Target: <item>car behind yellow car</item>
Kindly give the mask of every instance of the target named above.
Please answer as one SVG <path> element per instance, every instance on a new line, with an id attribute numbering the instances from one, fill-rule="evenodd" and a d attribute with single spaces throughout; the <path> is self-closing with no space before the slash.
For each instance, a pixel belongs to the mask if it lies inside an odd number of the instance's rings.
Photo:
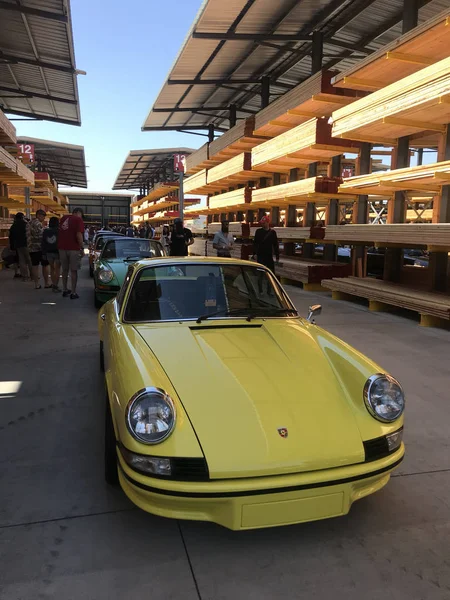
<path id="1" fill-rule="evenodd" d="M 118 296 L 99 311 L 100 361 L 106 378 L 105 476 L 109 483 L 119 482 L 128 497 L 143 510 L 166 517 L 212 521 L 236 530 L 291 524 L 347 514 L 353 502 L 381 489 L 405 455 L 402 441 L 404 397 L 400 384 L 377 365 L 312 322 L 320 307 L 313 307 L 308 319 L 303 319 L 269 270 L 255 263 L 230 259 L 173 257 L 140 261 L 130 267 Z"/>

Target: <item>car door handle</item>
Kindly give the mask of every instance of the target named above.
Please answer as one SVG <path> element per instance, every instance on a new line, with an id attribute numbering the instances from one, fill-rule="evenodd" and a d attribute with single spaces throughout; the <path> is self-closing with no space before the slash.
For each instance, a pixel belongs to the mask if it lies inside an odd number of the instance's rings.
<path id="1" fill-rule="evenodd" d="M 106 317 L 105 313 L 104 313 L 100 315 L 100 318 L 104 321 Z"/>

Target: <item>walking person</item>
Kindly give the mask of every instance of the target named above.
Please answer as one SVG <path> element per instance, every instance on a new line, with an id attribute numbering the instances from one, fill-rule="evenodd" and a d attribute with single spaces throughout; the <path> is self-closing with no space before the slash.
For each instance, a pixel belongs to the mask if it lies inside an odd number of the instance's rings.
<path id="1" fill-rule="evenodd" d="M 255 255 L 258 263 L 262 264 L 271 270 L 275 276 L 275 266 L 273 256 L 275 253 L 276 261 L 279 262 L 279 244 L 277 235 L 274 229 L 271 229 L 270 224 L 270 220 L 268 216 L 264 216 L 260 221 L 262 227 L 256 230 L 254 241 L 254 259 Z M 259 280 L 260 293 L 262 293 L 262 279 Z"/>
<path id="2" fill-rule="evenodd" d="M 221 230 L 215 233 L 213 240 L 213 246 L 217 251 L 217 257 L 231 257 L 231 250 L 234 244 L 234 240 L 233 236 L 229 232 L 229 221 L 223 221 L 221 225 Z"/>
<path id="3" fill-rule="evenodd" d="M 188 256 L 188 247 L 194 243 L 193 233 L 187 228 L 184 227 L 183 220 L 180 218 L 176 218 L 174 222 L 174 228 L 171 237 L 171 249 L 170 256 Z"/>
<path id="4" fill-rule="evenodd" d="M 59 220 L 57 217 L 51 217 L 49 221 L 49 226 L 44 230 L 42 240 L 42 251 L 43 257 L 45 257 L 49 264 L 50 272 L 50 277 L 51 279 L 53 292 L 58 293 L 62 291 L 59 286 L 60 270 L 60 262 L 58 246 Z"/>
<path id="5" fill-rule="evenodd" d="M 63 289 L 63 297 L 69 297 L 73 300 L 79 298 L 77 291 L 78 271 L 81 267 L 81 259 L 84 254 L 84 242 L 83 235 L 84 231 L 83 212 L 81 208 L 75 208 L 71 215 L 67 215 L 62 218 L 59 225 L 58 242 L 58 248 L 62 271 Z M 71 277 L 71 289 L 67 288 L 69 270 Z"/>
<path id="6" fill-rule="evenodd" d="M 130 225 L 126 228 L 125 233 L 126 237 L 134 237 L 134 230 L 130 223 Z"/>
<path id="7" fill-rule="evenodd" d="M 170 255 L 170 229 L 168 225 L 164 225 L 163 228 L 161 238 L 161 243 L 167 255 Z"/>
<path id="8" fill-rule="evenodd" d="M 32 266 L 32 278 L 34 283 L 35 289 L 41 289 L 39 270 L 39 266 L 41 265 L 44 284 L 44 288 L 51 288 L 51 284 L 49 280 L 49 262 L 43 257 L 42 250 L 42 240 L 44 228 L 44 223 L 46 216 L 46 212 L 42 209 L 37 209 L 35 218 L 31 220 L 27 227 L 27 244 Z"/>
<path id="9" fill-rule="evenodd" d="M 23 281 L 28 281 L 31 275 L 31 267 L 32 269 L 31 261 L 27 245 L 27 224 L 24 218 L 24 212 L 17 212 L 9 231 L 9 241 L 10 249 L 16 252 L 17 254 L 21 276 Z"/>

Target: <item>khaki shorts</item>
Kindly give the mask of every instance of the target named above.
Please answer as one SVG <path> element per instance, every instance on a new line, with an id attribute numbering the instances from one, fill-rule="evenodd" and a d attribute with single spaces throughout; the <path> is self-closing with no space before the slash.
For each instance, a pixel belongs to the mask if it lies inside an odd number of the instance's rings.
<path id="1" fill-rule="evenodd" d="M 81 269 L 81 257 L 80 250 L 65 250 L 59 249 L 59 257 L 63 271 L 75 271 Z"/>

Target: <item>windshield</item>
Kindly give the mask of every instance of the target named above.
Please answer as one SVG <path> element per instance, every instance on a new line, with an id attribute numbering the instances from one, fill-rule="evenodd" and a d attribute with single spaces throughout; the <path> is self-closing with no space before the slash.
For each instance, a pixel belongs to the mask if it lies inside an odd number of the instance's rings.
<path id="1" fill-rule="evenodd" d="M 106 242 L 114 238 L 113 234 L 108 236 L 100 236 L 96 238 L 95 243 L 95 249 L 97 250 L 101 250 L 105 246 Z"/>
<path id="2" fill-rule="evenodd" d="M 131 289 L 125 311 L 124 319 L 131 322 L 148 321 L 194 319 L 213 317 L 220 318 L 225 316 L 248 317 L 278 316 L 296 312 L 278 285 L 274 285 L 273 279 L 265 269 L 255 266 L 215 264 L 182 264 L 174 266 L 158 266 L 145 268 L 138 273 Z"/>
<path id="3" fill-rule="evenodd" d="M 164 254 L 161 244 L 152 240 L 136 238 L 119 238 L 117 239 L 106 239 L 102 254 L 102 258 L 110 260 L 114 259 L 118 259 L 122 260 L 131 259 L 139 260 L 141 258 L 147 258 L 162 257 Z"/>

